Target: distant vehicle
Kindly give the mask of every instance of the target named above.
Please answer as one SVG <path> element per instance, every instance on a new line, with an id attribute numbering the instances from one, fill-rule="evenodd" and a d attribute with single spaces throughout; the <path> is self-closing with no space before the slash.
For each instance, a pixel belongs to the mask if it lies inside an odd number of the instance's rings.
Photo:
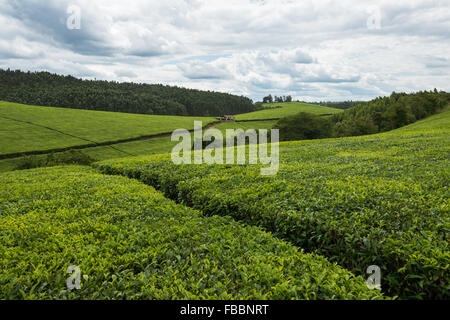
<path id="1" fill-rule="evenodd" d="M 236 118 L 232 115 L 224 115 L 222 119 L 226 121 L 234 121 L 235 119 Z"/>

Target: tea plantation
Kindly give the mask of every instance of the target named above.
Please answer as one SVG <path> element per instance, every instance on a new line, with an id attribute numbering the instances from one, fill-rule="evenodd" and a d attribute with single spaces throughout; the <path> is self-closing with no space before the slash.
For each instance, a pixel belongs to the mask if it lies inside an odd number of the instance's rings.
<path id="1" fill-rule="evenodd" d="M 169 155 L 145 156 L 101 162 L 95 166 L 104 173 L 124 175 L 138 179 L 161 190 L 169 197 L 202 211 L 207 216 L 219 215 L 228 216 L 262 228 L 307 251 L 322 255 L 359 275 L 364 275 L 368 265 L 379 265 L 382 273 L 381 287 L 385 294 L 401 298 L 434 299 L 450 299 L 449 197 L 450 110 L 441 113 L 403 128 L 382 134 L 348 138 L 280 143 L 280 169 L 278 175 L 261 177 L 259 165 L 173 165 Z"/>
<path id="2" fill-rule="evenodd" d="M 300 112 L 304 112 L 319 115 L 329 115 L 339 113 L 343 111 L 341 109 L 333 108 L 317 105 L 301 102 L 282 102 L 280 103 L 272 103 L 264 104 L 265 109 L 261 110 L 237 115 L 235 120 L 242 121 L 249 121 L 273 119 L 279 119 L 288 116 L 297 114 Z"/>
<path id="3" fill-rule="evenodd" d="M 0 158 L 13 154 L 18 154 L 26 152 L 42 151 L 77 146 L 94 146 L 99 143 L 112 142 L 167 133 L 179 128 L 192 129 L 194 120 L 201 120 L 204 125 L 218 120 L 212 117 L 195 117 L 147 115 L 62 108 L 32 106 L 0 101 Z"/>
<path id="4" fill-rule="evenodd" d="M 103 175 L 88 167 L 68 166 L 0 173 L 0 299 L 382 299 L 380 292 L 366 288 L 363 278 L 357 278 L 344 269 L 315 254 L 307 254 L 255 227 L 242 226 L 229 217 L 205 217 L 198 211 L 176 204 L 151 187 L 124 177 Z M 79 266 L 81 273 L 81 290 L 68 290 L 66 269 L 72 265 Z"/>

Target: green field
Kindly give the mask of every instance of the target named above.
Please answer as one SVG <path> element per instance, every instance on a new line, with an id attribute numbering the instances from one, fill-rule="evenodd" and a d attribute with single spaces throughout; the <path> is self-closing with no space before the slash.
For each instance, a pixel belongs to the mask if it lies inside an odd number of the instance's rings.
<path id="1" fill-rule="evenodd" d="M 39 150 L 45 150 L 70 147 L 71 146 L 81 145 L 89 143 L 82 139 L 60 133 L 53 130 L 31 124 L 3 118 L 0 114 L 0 154 L 11 154 L 19 152 L 23 152 Z"/>
<path id="2" fill-rule="evenodd" d="M 28 170 L 0 174 L 0 299 L 376 299 L 381 297 L 377 290 L 368 290 L 363 279 L 354 277 L 351 273 L 319 256 L 304 253 L 292 246 L 255 227 L 242 226 L 229 217 L 203 217 L 200 212 L 174 203 L 152 188 L 130 179 L 103 175 L 88 167 L 68 166 Z M 72 265 L 79 267 L 82 275 L 80 290 L 69 291 L 66 285 L 67 268 Z"/>
<path id="3" fill-rule="evenodd" d="M 269 130 L 275 125 L 276 121 L 274 120 L 271 120 L 267 121 L 260 121 L 238 122 L 227 122 L 221 123 L 215 126 L 215 128 L 220 129 L 224 135 L 227 129 L 233 129 L 235 129 L 233 130 L 240 129 L 244 130 L 253 129 L 257 130 L 260 129 L 267 129 Z"/>
<path id="4" fill-rule="evenodd" d="M 144 155 L 169 153 L 178 142 L 172 142 L 170 137 L 160 137 L 162 138 L 157 138 L 139 141 L 135 141 L 116 144 L 112 146 L 102 146 L 83 149 L 85 153 L 96 159 L 101 160 L 126 157 L 132 155 Z M 214 126 L 214 128 L 221 130 L 225 138 L 225 133 L 226 129 L 241 129 L 245 130 L 252 129 L 258 130 L 259 129 L 266 129 L 270 130 L 277 121 L 253 121 L 249 122 L 225 122 Z M 0 163 L 0 172 L 1 170 L 1 161 Z"/>
<path id="5" fill-rule="evenodd" d="M 309 113 L 320 115 L 331 114 L 342 112 L 342 110 L 323 106 L 316 105 L 300 102 L 285 102 L 279 103 L 264 104 L 265 107 L 270 107 L 270 109 L 256 111 L 250 113 L 240 114 L 236 116 L 236 120 L 240 121 L 245 120 L 254 120 L 275 119 L 279 119 L 287 116 L 294 115 L 300 112 L 304 112 Z M 281 108 L 272 108 L 277 106 L 281 106 Z"/>
<path id="6" fill-rule="evenodd" d="M 99 160 L 117 158 L 129 156 L 130 154 L 137 155 L 167 153 L 171 151 L 174 145 L 175 145 L 179 142 L 172 142 L 170 136 L 167 137 L 163 137 L 145 140 L 128 142 L 125 143 L 115 144 L 112 149 L 110 146 L 92 147 L 94 148 L 83 149 L 83 153 L 84 152 L 94 158 Z"/>
<path id="7" fill-rule="evenodd" d="M 115 141 L 165 133 L 169 133 L 178 128 L 193 129 L 194 120 L 202 120 L 204 125 L 218 120 L 214 118 L 144 115 L 61 108 L 30 106 L 6 102 L 0 102 L 0 155 L 37 151 L 41 151 Z"/>
<path id="8" fill-rule="evenodd" d="M 162 137 L 143 140 L 119 143 L 109 146 L 100 146 L 83 148 L 82 152 L 97 160 L 103 160 L 141 155 L 149 155 L 154 154 L 169 153 L 178 142 L 172 142 L 169 135 L 166 137 Z M 220 123 L 214 127 L 222 131 L 225 138 L 225 129 L 241 129 L 245 130 L 250 129 L 271 129 L 276 121 L 253 121 L 249 122 L 228 122 Z M 23 157 L 0 160 L 0 172 L 13 170 L 22 162 Z M 26 132 L 23 129 L 26 125 L 17 123 L 17 130 L 21 132 Z M 37 138 L 36 146 L 42 143 L 39 136 L 31 135 L 30 139 Z M 66 146 L 71 147 L 74 140 L 68 137 L 66 141 Z M 46 155 L 35 155 L 36 158 L 44 158 Z M 55 148 L 61 147 L 61 144 L 56 144 Z M 48 130 L 49 133 L 54 134 L 52 130 Z M 61 137 L 57 135 L 53 136 L 57 138 Z"/>
<path id="9" fill-rule="evenodd" d="M 169 133 L 178 128 L 193 129 L 194 120 L 201 120 L 204 126 L 217 120 L 213 118 L 166 116 L 143 115 L 49 107 L 30 106 L 0 101 L 0 156 L 16 155 L 21 153 L 46 152 L 73 147 L 83 147 L 83 151 L 95 159 L 100 160 L 136 155 L 162 153 L 169 152 L 176 143 L 170 141 L 170 137 L 153 138 L 148 140 L 114 143 L 123 140 L 155 135 L 165 133 Z M 341 110 L 300 103 L 282 103 L 283 108 L 238 115 L 238 120 L 244 119 L 248 120 L 262 118 L 275 118 L 302 111 L 312 112 L 317 114 L 338 112 Z M 226 129 L 271 129 L 276 121 L 269 120 L 245 122 L 226 122 L 215 126 L 224 133 Z M 0 171 L 12 170 L 21 159 L 2 159 L 0 163 Z M 95 146 L 95 144 L 112 142 L 113 146 Z"/>
<path id="10" fill-rule="evenodd" d="M 84 149 L 82 151 L 99 160 L 102 160 L 125 157 L 131 155 L 137 155 L 154 154 L 169 153 L 178 142 L 172 142 L 170 136 L 164 137 L 139 141 L 135 141 L 116 144 L 113 145 L 114 149 L 109 146 L 103 146 Z M 226 129 L 241 129 L 245 130 L 250 129 L 268 129 L 270 130 L 276 121 L 252 121 L 250 122 L 225 122 L 214 126 L 214 128 L 218 129 L 225 135 Z"/>
<path id="11" fill-rule="evenodd" d="M 382 289 L 386 294 L 403 298 L 420 298 L 449 299 L 450 267 L 449 232 L 450 228 L 449 199 L 450 110 L 441 113 L 403 128 L 386 133 L 359 137 L 280 143 L 280 170 L 276 176 L 260 176 L 260 165 L 231 166 L 227 165 L 173 165 L 169 155 L 146 156 L 106 161 L 96 165 L 103 173 L 120 174 L 138 178 L 142 181 L 160 188 L 166 195 L 202 211 L 206 215 L 231 216 L 248 224 L 259 226 L 307 251 L 318 253 L 362 276 L 369 265 L 379 265 L 382 271 Z"/>
<path id="12" fill-rule="evenodd" d="M 171 142 L 170 137 L 163 137 L 127 142 L 115 144 L 110 146 L 102 146 L 83 148 L 81 151 L 98 161 L 103 160 L 147 154 L 148 155 L 152 154 L 167 153 L 171 151 L 173 147 L 178 142 Z M 4 159 L 0 160 L 0 172 L 4 172 L 16 169 L 27 157 L 16 157 L 18 158 Z M 46 158 L 47 154 L 41 155 L 34 155 L 31 157 L 38 159 Z"/>

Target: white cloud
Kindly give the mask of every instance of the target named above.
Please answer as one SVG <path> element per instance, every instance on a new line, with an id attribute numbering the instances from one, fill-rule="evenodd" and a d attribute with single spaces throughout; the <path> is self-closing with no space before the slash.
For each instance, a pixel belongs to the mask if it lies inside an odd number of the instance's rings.
<path id="1" fill-rule="evenodd" d="M 194 60 L 192 61 L 179 64 L 179 68 L 182 72 L 185 77 L 191 79 L 225 79 L 230 77 L 231 75 L 227 68 L 227 64 L 213 63 L 209 63 L 198 60 Z"/>
<path id="2" fill-rule="evenodd" d="M 290 94 L 296 98 L 313 100 L 336 99 L 366 99 L 396 91 L 409 91 L 435 88 L 450 90 L 448 79 L 450 43 L 450 3 L 444 0 L 400 1 L 344 1 L 236 0 L 208 1 L 204 0 L 128 1 L 111 0 L 15 1 L 0 0 L 0 22 L 2 29 L 0 36 L 0 67 L 28 70 L 46 70 L 83 77 L 125 81 L 164 83 L 247 95 L 257 100 L 267 94 Z M 69 4 L 81 7 L 81 30 L 70 30 L 65 28 Z M 380 10 L 380 29 L 367 29 L 368 8 L 375 5 Z"/>

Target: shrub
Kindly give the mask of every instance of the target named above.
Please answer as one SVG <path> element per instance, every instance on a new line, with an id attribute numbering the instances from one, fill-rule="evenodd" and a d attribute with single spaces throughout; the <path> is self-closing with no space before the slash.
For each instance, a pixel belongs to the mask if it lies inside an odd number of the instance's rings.
<path id="1" fill-rule="evenodd" d="M 317 255 L 303 253 L 292 246 L 254 227 L 245 227 L 227 217 L 203 218 L 199 212 L 174 203 L 152 188 L 123 177 L 106 176 L 86 167 L 69 166 L 0 173 L 0 299 L 371 299 L 382 298 L 378 290 L 369 290 L 362 279 Z M 67 267 L 77 265 L 81 272 L 81 289 L 71 291 L 66 287 Z"/>
<path id="2" fill-rule="evenodd" d="M 279 120 L 273 127 L 280 130 L 280 141 L 305 140 L 331 137 L 331 132 L 332 124 L 329 118 L 302 112 L 296 115 L 286 117 Z"/>
<path id="3" fill-rule="evenodd" d="M 450 196 L 448 188 L 450 110 L 402 129 L 374 136 L 284 143 L 280 144 L 280 170 L 277 176 L 261 176 L 259 165 L 173 165 L 169 155 L 162 155 L 105 161 L 94 165 L 105 173 L 126 175 L 154 186 L 170 197 L 202 211 L 206 216 L 217 215 L 229 216 L 263 228 L 303 249 L 321 254 L 360 275 L 365 274 L 367 266 L 374 264 L 380 266 L 382 273 L 382 290 L 388 294 L 405 298 L 449 299 L 449 270 L 450 260 L 449 239 L 450 221 L 448 200 Z"/>
<path id="4" fill-rule="evenodd" d="M 29 156 L 24 157 L 18 164 L 16 167 L 16 170 L 30 169 L 34 168 L 43 167 L 48 167 L 60 165 L 65 164 L 71 164 L 88 165 L 96 161 L 88 155 L 78 150 L 67 150 L 69 151 L 55 153 L 51 153 L 47 155 Z"/>

